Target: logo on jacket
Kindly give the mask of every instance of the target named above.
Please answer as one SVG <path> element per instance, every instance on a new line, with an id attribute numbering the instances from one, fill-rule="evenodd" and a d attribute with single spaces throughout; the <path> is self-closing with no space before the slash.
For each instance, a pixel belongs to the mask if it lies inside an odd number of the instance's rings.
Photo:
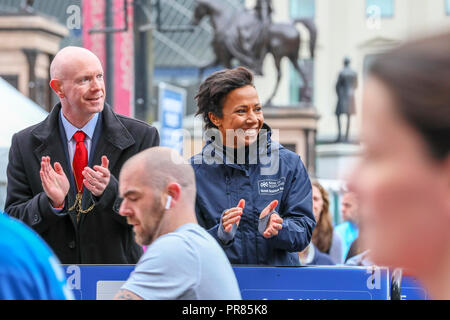
<path id="1" fill-rule="evenodd" d="M 281 193 L 284 191 L 285 179 L 284 177 L 278 180 L 274 179 L 269 179 L 259 180 L 258 183 L 259 194 L 262 195 L 272 195 L 276 194 Z"/>

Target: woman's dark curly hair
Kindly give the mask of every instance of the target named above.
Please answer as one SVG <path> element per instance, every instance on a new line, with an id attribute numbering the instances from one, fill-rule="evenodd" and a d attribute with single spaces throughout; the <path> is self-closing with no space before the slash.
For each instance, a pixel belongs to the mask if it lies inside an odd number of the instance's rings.
<path id="1" fill-rule="evenodd" d="M 201 83 L 197 94 L 195 98 L 197 101 L 198 110 L 196 115 L 202 115 L 206 129 L 211 128 L 217 128 L 212 122 L 209 117 L 210 112 L 220 118 L 223 118 L 223 105 L 226 95 L 235 89 L 241 88 L 249 85 L 254 87 L 253 80 L 253 75 L 251 71 L 243 67 L 239 67 L 232 69 L 228 69 L 216 72 L 211 75 Z"/>

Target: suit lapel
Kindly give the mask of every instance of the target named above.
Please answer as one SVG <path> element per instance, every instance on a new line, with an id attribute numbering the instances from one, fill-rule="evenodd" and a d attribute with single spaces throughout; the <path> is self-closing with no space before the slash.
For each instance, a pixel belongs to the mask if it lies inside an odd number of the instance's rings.
<path id="1" fill-rule="evenodd" d="M 32 131 L 32 134 L 41 142 L 34 151 L 34 154 L 40 163 L 43 156 L 50 156 L 52 165 L 55 161 L 60 163 L 70 183 L 70 189 L 67 197 L 68 205 L 70 206 L 74 203 L 76 191 L 72 170 L 70 167 L 70 161 L 68 157 L 67 142 L 64 130 L 61 129 L 59 122 L 59 114 L 61 107 L 59 102 L 52 110 L 48 117 Z M 71 215 L 70 216 L 75 228 L 76 228 L 75 216 Z"/>
<path id="2" fill-rule="evenodd" d="M 134 139 L 118 118 L 106 103 L 101 116 L 100 124 L 101 128 L 101 133 L 97 131 L 97 127 L 95 131 L 93 144 L 94 152 L 89 164 L 92 168 L 95 165 L 101 165 L 101 157 L 104 155 L 108 157 L 109 161 L 109 169 L 112 170 L 118 162 L 123 150 L 129 147 L 135 143 Z"/>
<path id="3" fill-rule="evenodd" d="M 70 162 L 68 158 L 67 143 L 65 139 L 65 133 L 60 131 L 59 120 L 60 104 L 57 104 L 52 110 L 48 117 L 38 126 L 31 133 L 41 142 L 33 152 L 40 163 L 43 156 L 50 156 L 52 165 L 55 162 L 59 162 L 70 182 L 71 186 L 71 190 L 75 190 L 74 185 L 75 187 L 72 171 L 70 167 Z"/>

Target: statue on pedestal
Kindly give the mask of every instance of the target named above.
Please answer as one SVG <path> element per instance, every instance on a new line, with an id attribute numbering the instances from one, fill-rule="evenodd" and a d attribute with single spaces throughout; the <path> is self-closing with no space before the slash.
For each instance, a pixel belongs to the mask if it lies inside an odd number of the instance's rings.
<path id="1" fill-rule="evenodd" d="M 338 79 L 336 85 L 336 91 L 338 98 L 338 100 L 335 113 L 337 117 L 338 129 L 338 133 L 337 142 L 348 142 L 349 140 L 350 120 L 352 115 L 356 113 L 355 102 L 355 91 L 357 87 L 357 73 L 350 68 L 350 60 L 347 56 L 344 60 L 344 67 L 339 74 Z M 347 115 L 347 123 L 345 135 L 346 136 L 342 137 L 341 122 L 341 115 Z"/>
<path id="2" fill-rule="evenodd" d="M 296 19 L 288 23 L 273 23 L 271 18 L 272 10 L 272 0 L 257 0 L 254 10 L 235 10 L 228 8 L 221 0 L 196 0 L 193 15 L 192 23 L 197 26 L 204 17 L 209 16 L 214 32 L 214 37 L 212 43 L 213 49 L 216 56 L 215 61 L 199 68 L 201 78 L 205 69 L 214 66 L 221 65 L 227 68 L 232 68 L 232 60 L 237 59 L 241 65 L 252 69 L 256 74 L 261 75 L 264 58 L 269 52 L 273 55 L 277 72 L 277 80 L 274 90 L 265 105 L 270 105 L 278 89 L 281 78 L 281 58 L 287 57 L 302 78 L 304 84 L 302 102 L 312 102 L 312 81 L 298 63 L 301 39 L 295 24 L 300 23 L 306 27 L 310 35 L 309 46 L 311 56 L 313 60 L 317 35 L 316 27 L 312 19 Z"/>

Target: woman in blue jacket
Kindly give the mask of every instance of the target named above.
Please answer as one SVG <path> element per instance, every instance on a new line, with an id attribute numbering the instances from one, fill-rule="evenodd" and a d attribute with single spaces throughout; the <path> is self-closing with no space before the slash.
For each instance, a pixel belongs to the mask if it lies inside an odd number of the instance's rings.
<path id="1" fill-rule="evenodd" d="M 245 68 L 240 67 L 235 69 L 216 72 L 207 78 L 200 86 L 197 96 L 198 112 L 204 118 L 206 144 L 201 153 L 194 156 L 191 160 L 196 176 L 197 193 L 196 204 L 197 217 L 200 224 L 208 230 L 221 244 L 232 264 L 299 265 L 298 252 L 303 250 L 310 242 L 315 223 L 312 211 L 312 187 L 306 170 L 299 156 L 271 139 L 272 130 L 264 121 L 263 113 L 256 90 L 253 84 L 253 74 Z"/>

